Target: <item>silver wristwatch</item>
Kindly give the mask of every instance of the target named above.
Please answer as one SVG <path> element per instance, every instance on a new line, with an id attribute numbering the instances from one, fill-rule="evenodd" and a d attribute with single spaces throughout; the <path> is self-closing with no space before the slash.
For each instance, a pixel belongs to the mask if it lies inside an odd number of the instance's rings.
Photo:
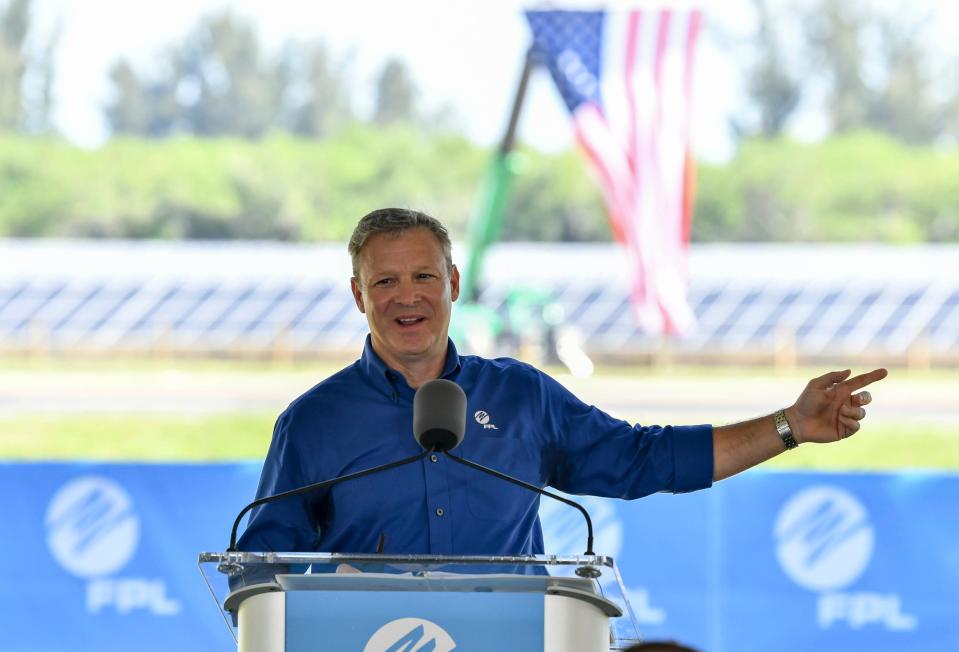
<path id="1" fill-rule="evenodd" d="M 788 422 L 785 416 L 784 409 L 780 409 L 773 414 L 774 420 L 777 431 L 787 451 L 798 447 L 798 443 L 795 438 Z"/>

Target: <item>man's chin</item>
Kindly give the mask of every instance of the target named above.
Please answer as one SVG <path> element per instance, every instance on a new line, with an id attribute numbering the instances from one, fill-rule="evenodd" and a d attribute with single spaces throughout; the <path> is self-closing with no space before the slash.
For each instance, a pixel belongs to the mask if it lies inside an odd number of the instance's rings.
<path id="1" fill-rule="evenodd" d="M 436 338 L 430 337 L 423 337 L 419 338 L 396 338 L 389 342 L 391 349 L 396 355 L 406 359 L 417 359 L 426 358 L 432 355 L 445 354 L 445 347 L 440 347 Z"/>
<path id="2" fill-rule="evenodd" d="M 409 359 L 418 359 L 427 358 L 432 355 L 436 354 L 434 347 L 426 345 L 421 346 L 410 346 L 398 347 L 395 349 L 400 356 Z"/>

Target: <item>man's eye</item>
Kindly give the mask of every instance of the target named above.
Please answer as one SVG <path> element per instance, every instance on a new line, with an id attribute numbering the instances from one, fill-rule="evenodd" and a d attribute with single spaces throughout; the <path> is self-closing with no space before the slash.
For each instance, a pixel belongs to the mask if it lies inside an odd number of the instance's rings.
<path id="1" fill-rule="evenodd" d="M 392 285 L 395 279 L 389 278 L 384 278 L 374 282 L 374 286 L 378 286 L 382 287 Z"/>
<path id="2" fill-rule="evenodd" d="M 418 273 L 418 278 L 422 280 L 429 280 L 437 277 L 436 276 L 436 275 L 428 273 L 420 273 L 419 275 Z"/>

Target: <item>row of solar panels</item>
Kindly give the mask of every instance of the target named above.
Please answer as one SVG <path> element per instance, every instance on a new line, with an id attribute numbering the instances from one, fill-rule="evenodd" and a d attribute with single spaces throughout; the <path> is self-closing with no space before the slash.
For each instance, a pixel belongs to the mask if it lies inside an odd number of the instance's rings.
<path id="1" fill-rule="evenodd" d="M 6 241 L 0 250 L 0 299 L 0 349 L 101 349 L 148 350 L 159 346 L 190 350 L 266 350 L 280 345 L 299 351 L 343 350 L 358 346 L 368 330 L 347 289 L 348 261 L 340 246 L 243 245 L 236 247 L 185 245 L 179 250 L 164 246 Z M 689 299 L 698 323 L 694 331 L 670 343 L 676 351 L 724 353 L 794 347 L 799 354 L 902 354 L 919 345 L 936 355 L 959 356 L 959 249 L 891 250 L 742 247 L 692 249 Z M 517 287 L 535 285 L 563 310 L 566 326 L 578 330 L 586 350 L 630 352 L 649 350 L 662 342 L 638 330 L 630 309 L 624 259 L 614 246 L 562 246 L 502 245 L 494 251 L 486 266 L 484 301 L 496 310 Z M 793 262 L 789 269 L 768 269 L 769 261 Z"/>

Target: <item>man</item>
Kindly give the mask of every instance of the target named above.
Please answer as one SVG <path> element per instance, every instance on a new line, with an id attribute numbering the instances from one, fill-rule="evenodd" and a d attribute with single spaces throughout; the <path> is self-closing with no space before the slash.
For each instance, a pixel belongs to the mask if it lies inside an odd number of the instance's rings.
<path id="1" fill-rule="evenodd" d="M 429 379 L 446 378 L 463 387 L 468 399 L 466 437 L 458 452 L 465 458 L 541 486 L 550 486 L 569 493 L 635 498 L 659 491 L 686 492 L 703 488 L 772 457 L 797 443 L 836 441 L 857 432 L 871 396 L 861 388 L 886 376 L 884 368 L 849 379 L 849 371 L 832 372 L 811 381 L 793 405 L 767 417 L 728 426 L 632 426 L 582 402 L 544 373 L 516 360 L 460 356 L 447 336 L 452 304 L 458 298 L 460 274 L 452 261 L 448 232 L 437 220 L 414 210 L 380 209 L 360 219 L 348 246 L 354 268 L 350 286 L 358 309 L 367 316 L 370 332 L 361 359 L 298 397 L 278 419 L 257 492 L 258 498 L 415 455 L 421 451 L 412 434 L 412 403 L 415 390 Z M 244 550 L 458 554 L 536 554 L 544 552 L 537 495 L 434 454 L 417 463 L 340 484 L 325 490 L 256 508 L 237 548 Z"/>

